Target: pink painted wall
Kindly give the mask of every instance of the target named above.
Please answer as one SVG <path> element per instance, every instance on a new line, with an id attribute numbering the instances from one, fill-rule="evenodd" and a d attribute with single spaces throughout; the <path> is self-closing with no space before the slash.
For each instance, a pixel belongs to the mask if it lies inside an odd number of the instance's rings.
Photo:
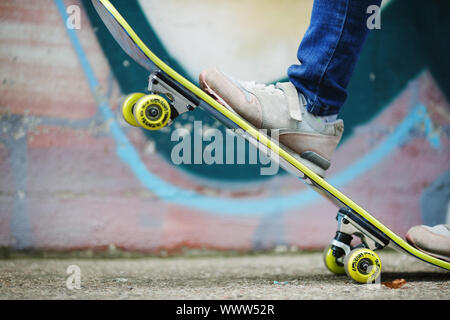
<path id="1" fill-rule="evenodd" d="M 221 186 L 188 175 L 152 151 L 142 131 L 130 128 L 121 120 L 117 111 L 122 95 L 92 29 L 83 13 L 84 27 L 76 33 L 101 88 L 97 96 L 106 96 L 115 118 L 106 122 L 101 115 L 96 98 L 92 93 L 54 1 L 2 0 L 0 4 L 0 68 L 2 77 L 0 87 L 0 246 L 16 249 L 30 248 L 48 250 L 103 249 L 113 246 L 126 250 L 148 252 L 177 251 L 184 247 L 229 250 L 251 250 L 284 245 L 310 249 L 325 247 L 334 235 L 336 209 L 324 199 L 270 214 L 257 211 L 235 214 L 201 209 L 177 203 L 175 194 L 163 199 L 143 185 L 130 167 L 120 159 L 116 151 L 118 145 L 111 132 L 111 121 L 117 122 L 149 172 L 173 186 L 207 196 L 244 202 L 253 200 L 264 201 L 296 193 L 308 192 L 308 188 L 290 176 L 278 176 L 265 182 Z M 422 118 L 431 120 L 434 130 L 427 131 L 424 120 L 414 123 L 400 145 L 395 145 L 390 153 L 361 174 L 340 186 L 341 190 L 401 236 L 412 226 L 423 222 L 419 201 L 423 191 L 448 169 L 450 161 L 448 129 L 450 122 L 449 105 L 430 74 L 425 72 L 416 78 L 373 120 L 358 127 L 354 134 L 338 149 L 329 176 L 330 180 L 353 166 L 362 156 L 371 152 L 385 142 L 414 111 L 416 106 L 424 105 L 428 114 Z M 432 145 L 437 134 L 440 147 Z M 66 5 L 79 2 L 67 0 Z"/>

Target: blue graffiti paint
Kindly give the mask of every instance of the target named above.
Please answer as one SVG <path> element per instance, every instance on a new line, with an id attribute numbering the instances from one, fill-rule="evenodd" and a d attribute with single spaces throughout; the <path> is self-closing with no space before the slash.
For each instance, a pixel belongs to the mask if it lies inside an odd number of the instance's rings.
<path id="1" fill-rule="evenodd" d="M 436 149 L 440 149 L 440 138 L 439 133 L 435 130 L 433 130 L 433 125 L 431 119 L 427 116 L 424 120 L 424 124 L 425 132 L 428 142 L 429 140 L 430 145 Z"/>
<path id="2" fill-rule="evenodd" d="M 21 250 L 24 249 L 29 249 L 33 247 L 34 243 L 32 223 L 29 213 L 29 207 L 27 187 L 27 176 L 26 174 L 28 166 L 28 153 L 27 134 L 25 136 L 19 139 L 15 139 L 11 138 L 4 142 L 9 153 L 11 166 L 14 178 L 14 183 L 16 190 L 14 197 L 14 206 L 13 213 L 10 220 L 10 227 L 12 236 L 14 240 L 14 247 Z"/>
<path id="3" fill-rule="evenodd" d="M 148 189 L 164 201 L 214 213 L 231 215 L 258 214 L 274 214 L 281 213 L 289 209 L 310 205 L 320 199 L 319 195 L 311 190 L 307 190 L 284 196 L 260 199 L 229 199 L 205 196 L 192 191 L 188 191 L 174 186 L 151 173 L 143 163 L 137 151 L 130 142 L 116 121 L 110 107 L 106 101 L 106 97 L 100 97 L 98 107 L 105 122 L 109 123 L 110 133 L 116 143 L 116 152 L 121 161 L 127 165 L 139 181 Z M 428 118 L 425 106 L 419 105 L 411 112 L 389 137 L 375 149 L 330 179 L 330 183 L 339 188 L 366 172 L 382 161 L 391 152 L 409 138 L 410 131 L 418 124 L 426 122 Z M 84 51 L 79 41 L 75 30 L 67 29 L 69 36 L 89 83 L 90 88 L 94 96 L 97 95 L 99 84 L 91 67 Z M 54 0 L 64 22 L 68 19 L 62 0 Z"/>
<path id="4" fill-rule="evenodd" d="M 416 127 L 416 126 L 429 120 L 427 110 L 424 105 L 417 105 L 396 128 L 394 132 L 383 141 L 380 145 L 348 167 L 347 169 L 337 174 L 329 182 L 337 187 L 342 186 L 366 172 L 380 162 L 393 151 L 407 141 L 410 136 L 410 131 Z"/>

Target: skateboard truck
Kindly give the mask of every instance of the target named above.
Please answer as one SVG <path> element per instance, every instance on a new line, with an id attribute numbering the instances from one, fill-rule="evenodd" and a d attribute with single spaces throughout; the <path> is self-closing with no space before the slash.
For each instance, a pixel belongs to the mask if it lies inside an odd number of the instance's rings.
<path id="1" fill-rule="evenodd" d="M 170 124 L 175 118 L 184 113 L 195 109 L 200 104 L 200 100 L 192 93 L 187 89 L 180 85 L 177 81 L 172 79 L 159 69 L 151 73 L 149 79 L 149 84 L 148 89 L 151 93 L 147 95 L 140 93 L 135 93 L 128 95 L 122 105 L 122 114 L 126 122 L 131 125 L 149 130 L 159 130 Z"/>
<path id="2" fill-rule="evenodd" d="M 172 112 L 171 119 L 173 120 L 178 116 L 188 111 L 192 111 L 200 104 L 200 100 L 189 91 L 167 76 L 162 72 L 158 70 L 151 73 L 149 79 L 149 83 L 148 90 L 155 94 L 162 94 L 167 97 L 172 108 Z"/>
<path id="3" fill-rule="evenodd" d="M 331 242 L 331 247 L 334 257 L 339 258 L 350 253 L 355 248 L 367 248 L 372 250 L 381 249 L 388 245 L 390 241 L 386 236 L 369 223 L 363 218 L 355 214 L 351 209 L 345 208 L 341 208 L 337 214 L 338 228 L 335 237 Z M 351 246 L 351 242 L 355 236 L 361 240 L 360 244 L 353 247 Z"/>

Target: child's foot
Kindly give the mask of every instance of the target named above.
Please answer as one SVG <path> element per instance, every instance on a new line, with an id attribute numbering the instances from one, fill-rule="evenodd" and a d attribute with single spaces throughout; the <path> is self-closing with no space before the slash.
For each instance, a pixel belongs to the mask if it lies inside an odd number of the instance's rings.
<path id="1" fill-rule="evenodd" d="M 279 142 L 291 150 L 294 156 L 314 172 L 323 177 L 325 176 L 325 172 L 330 166 L 332 156 L 343 134 L 344 124 L 342 120 L 328 119 L 315 116 L 307 112 L 305 99 L 290 82 L 269 86 L 252 82 L 238 81 L 213 68 L 200 74 L 200 85 L 202 89 L 211 95 L 222 104 L 232 111 L 238 114 L 259 129 L 279 129 Z"/>
<path id="2" fill-rule="evenodd" d="M 406 236 L 406 239 L 410 244 L 424 252 L 436 257 L 450 262 L 450 224 L 445 225 L 438 225 L 434 227 L 425 226 L 423 225 L 414 227 L 409 230 Z"/>

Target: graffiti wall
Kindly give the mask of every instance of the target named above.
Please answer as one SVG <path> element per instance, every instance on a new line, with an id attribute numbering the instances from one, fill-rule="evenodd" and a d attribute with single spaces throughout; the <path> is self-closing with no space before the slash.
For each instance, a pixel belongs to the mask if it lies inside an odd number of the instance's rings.
<path id="1" fill-rule="evenodd" d="M 246 251 L 279 247 L 317 249 L 327 245 L 336 231 L 336 208 L 293 177 L 280 169 L 277 175 L 261 176 L 261 164 L 175 164 L 170 156 L 178 141 L 171 141 L 174 130 L 184 128 L 195 138 L 212 127 L 226 132 L 222 125 L 198 110 L 182 116 L 169 127 L 157 132 L 148 132 L 128 126 L 121 118 L 120 106 L 126 93 L 146 90 L 148 74 L 121 50 L 99 19 L 89 0 L 2 0 L 0 4 L 0 239 L 0 246 L 15 249 L 64 250 L 120 248 L 124 250 L 156 253 L 161 251 L 178 252 L 184 248 L 199 248 Z M 450 47 L 450 3 L 437 0 L 423 7 L 419 1 L 391 1 L 384 3 L 380 30 L 372 30 L 349 88 L 349 98 L 341 114 L 346 126 L 345 136 L 336 153 L 327 180 L 401 236 L 413 225 L 449 222 L 450 114 L 450 65 L 446 57 Z M 286 79 L 286 68 L 296 62 L 297 47 L 309 23 L 312 0 L 248 1 L 141 0 L 125 1 L 111 1 L 155 53 L 194 83 L 202 69 L 215 66 L 240 79 L 271 83 Z M 80 9 L 80 28 L 67 28 L 71 4 Z M 210 143 L 202 139 L 201 151 Z M 251 146 L 245 145 L 247 154 L 253 152 Z"/>

